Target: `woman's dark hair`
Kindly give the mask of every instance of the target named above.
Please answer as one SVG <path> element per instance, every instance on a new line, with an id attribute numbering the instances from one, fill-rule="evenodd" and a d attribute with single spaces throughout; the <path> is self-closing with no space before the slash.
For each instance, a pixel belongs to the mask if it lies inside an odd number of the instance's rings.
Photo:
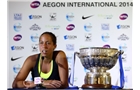
<path id="1" fill-rule="evenodd" d="M 56 39 L 57 41 L 55 34 L 54 34 L 51 32 L 43 32 L 40 36 L 40 37 L 45 34 L 51 35 L 50 36 L 52 40 L 54 45 L 56 45 Z M 40 41 L 40 38 L 39 39 Z"/>

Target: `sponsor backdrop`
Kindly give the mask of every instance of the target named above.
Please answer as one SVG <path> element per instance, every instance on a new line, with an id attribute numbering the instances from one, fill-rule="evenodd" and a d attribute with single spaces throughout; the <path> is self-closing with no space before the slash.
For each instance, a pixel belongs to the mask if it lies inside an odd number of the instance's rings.
<path id="1" fill-rule="evenodd" d="M 34 54 L 39 53 L 38 43 L 38 39 L 41 33 L 45 31 L 53 32 L 57 37 L 57 46 L 56 50 L 63 50 L 66 54 L 68 59 L 69 67 L 69 72 L 71 75 L 71 83 L 80 87 L 84 82 L 84 77 L 87 71 L 82 65 L 79 58 L 76 55 L 75 66 L 74 63 L 74 52 L 79 52 L 79 49 L 83 47 L 101 47 L 105 45 L 109 45 L 110 47 L 119 49 L 120 50 L 124 50 L 124 54 L 122 56 L 123 65 L 125 78 L 125 83 L 124 88 L 132 88 L 132 49 L 132 11 L 133 3 L 127 0 L 124 2 L 97 2 L 93 1 L 87 2 L 64 2 L 30 1 L 8 1 L 8 18 L 9 22 L 8 27 L 8 37 L 9 41 L 8 50 L 9 50 L 8 57 L 8 88 L 10 88 L 15 77 L 21 68 L 26 58 L 30 55 Z M 112 85 L 120 85 L 119 76 L 120 78 L 119 69 L 119 63 L 117 62 L 115 66 L 110 70 L 107 71 L 111 73 L 112 79 Z M 26 80 L 32 80 L 30 73 Z M 74 71 L 74 76 L 72 75 Z"/>

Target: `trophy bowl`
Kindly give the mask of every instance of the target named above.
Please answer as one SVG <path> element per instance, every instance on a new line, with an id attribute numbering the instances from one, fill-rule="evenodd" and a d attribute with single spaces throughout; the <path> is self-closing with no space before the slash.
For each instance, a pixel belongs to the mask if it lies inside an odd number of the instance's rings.
<path id="1" fill-rule="evenodd" d="M 80 58 L 82 64 L 86 69 L 90 69 L 92 67 L 105 67 L 107 70 L 110 69 L 114 66 L 115 66 L 116 62 L 117 62 L 118 56 L 120 53 L 118 50 L 119 49 L 114 48 L 110 48 L 96 47 L 89 47 L 85 48 L 80 48 L 80 53 L 78 53 L 78 57 Z"/>
<path id="2" fill-rule="evenodd" d="M 80 48 L 79 51 L 81 52 L 76 52 L 76 53 L 78 56 L 84 68 L 85 68 L 87 69 L 91 71 L 87 73 L 85 77 L 85 84 L 81 87 L 85 87 L 100 88 L 110 88 L 111 86 L 111 78 L 110 73 L 106 72 L 106 70 L 108 70 L 114 67 L 116 63 L 119 56 L 119 55 L 123 54 L 123 51 L 118 51 L 118 49 L 117 48 L 113 48 L 97 47 L 86 47 L 84 48 Z"/>

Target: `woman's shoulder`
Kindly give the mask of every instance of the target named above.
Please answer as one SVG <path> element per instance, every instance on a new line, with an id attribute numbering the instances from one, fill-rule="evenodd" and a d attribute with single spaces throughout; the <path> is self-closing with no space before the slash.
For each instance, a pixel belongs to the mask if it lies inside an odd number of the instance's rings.
<path id="1" fill-rule="evenodd" d="M 37 57 L 41 54 L 35 54 L 28 56 L 26 60 L 28 61 L 32 61 L 33 63 L 33 61 L 37 62 L 35 61 L 39 58 Z"/>
<path id="2" fill-rule="evenodd" d="M 24 65 L 26 67 L 30 68 L 31 70 L 32 66 L 33 68 L 37 60 L 37 58 L 39 54 L 35 54 L 33 55 L 28 56 L 24 62 L 23 66 Z"/>
<path id="3" fill-rule="evenodd" d="M 66 53 L 62 50 L 55 50 L 54 53 Z"/>
<path id="4" fill-rule="evenodd" d="M 65 52 L 61 50 L 54 51 L 55 54 L 54 54 L 57 60 L 58 57 L 59 58 L 66 58 L 66 56 Z"/>
<path id="5" fill-rule="evenodd" d="M 62 57 L 60 56 L 65 56 L 65 52 L 62 50 L 55 50 L 53 54 L 55 54 L 53 55 L 57 57 L 58 56 Z"/>

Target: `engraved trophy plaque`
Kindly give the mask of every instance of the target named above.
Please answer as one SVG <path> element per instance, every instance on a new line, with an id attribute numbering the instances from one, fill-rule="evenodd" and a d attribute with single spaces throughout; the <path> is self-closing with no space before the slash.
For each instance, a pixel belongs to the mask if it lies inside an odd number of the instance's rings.
<path id="1" fill-rule="evenodd" d="M 84 80 L 85 82 L 82 86 L 82 88 L 98 88 L 102 89 L 107 88 L 111 88 L 112 84 L 111 86 L 111 77 L 109 72 L 105 72 L 108 70 L 114 67 L 116 63 L 119 56 L 119 55 L 123 54 L 123 52 L 121 49 L 119 52 L 117 48 L 112 48 L 96 47 L 88 47 L 86 48 L 79 48 L 80 52 L 75 52 L 75 56 L 76 54 L 79 58 L 81 62 L 83 67 L 89 70 L 91 72 L 87 72 Z"/>

